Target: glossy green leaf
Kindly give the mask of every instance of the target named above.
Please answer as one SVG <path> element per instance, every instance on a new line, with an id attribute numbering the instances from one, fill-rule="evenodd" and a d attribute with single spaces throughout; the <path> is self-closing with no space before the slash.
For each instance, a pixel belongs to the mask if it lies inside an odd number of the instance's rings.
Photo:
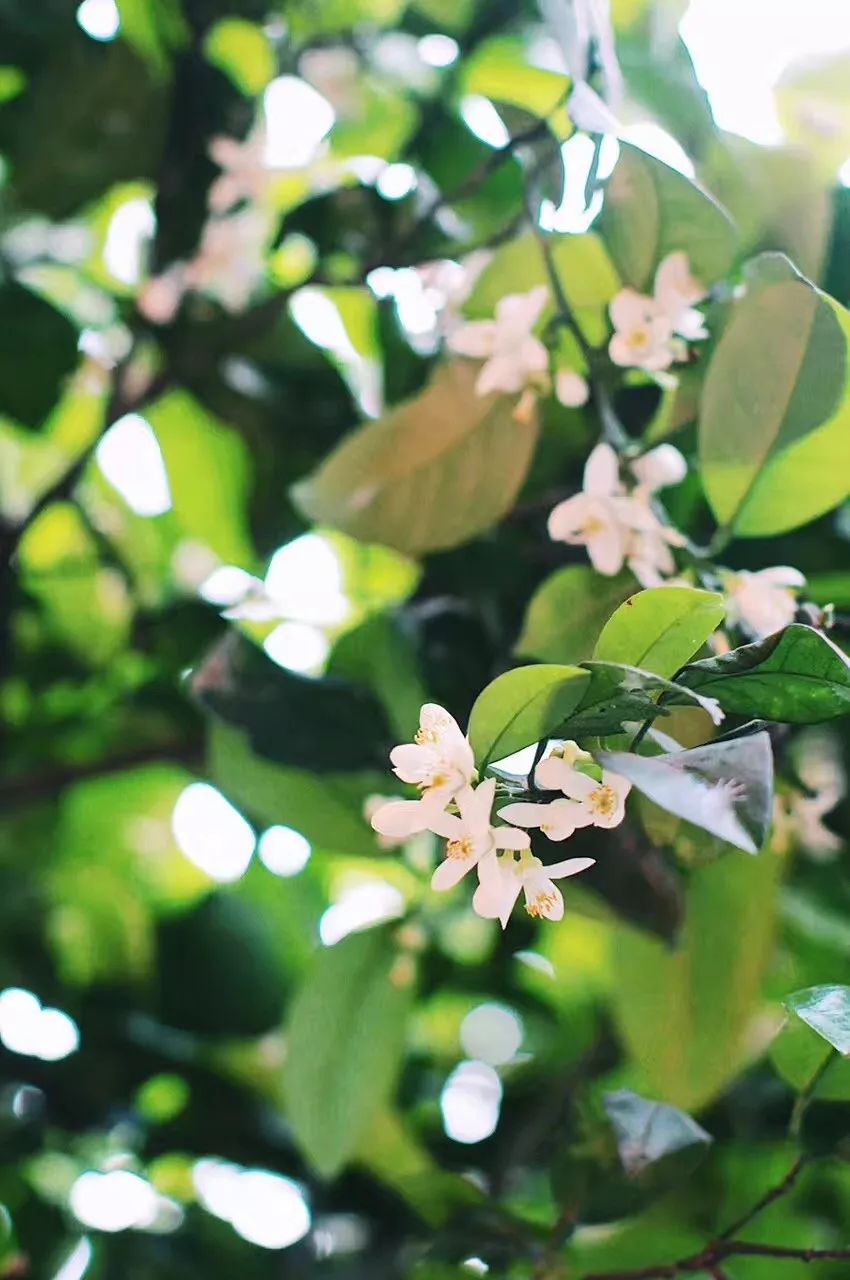
<path id="1" fill-rule="evenodd" d="M 657 805 L 749 853 L 757 853 L 766 837 L 772 818 L 773 784 L 773 762 L 769 736 L 762 732 L 746 737 L 712 743 L 705 746 L 658 756 L 644 756 L 618 751 L 600 753 L 598 758 L 605 766 L 629 779 L 633 785 Z"/>
<path id="2" fill-rule="evenodd" d="M 116 0 L 121 26 L 121 36 L 130 43 L 155 71 L 162 72 L 166 70 L 172 54 L 189 41 L 189 30 L 182 13 L 179 0 Z"/>
<path id="3" fill-rule="evenodd" d="M 320 950 L 291 1008 L 286 1032 L 287 1056 L 284 1077 L 284 1093 L 287 1115 L 300 1147 L 312 1165 L 325 1177 L 332 1177 L 356 1154 L 372 1123 L 391 1098 L 404 1046 L 410 991 L 392 981 L 393 949 L 384 931 L 374 929 L 366 933 L 350 935 L 334 946 Z"/>
<path id="4" fill-rule="evenodd" d="M 834 984 L 829 984 L 809 988 L 792 994 L 784 1002 L 787 1009 L 810 1027 L 824 1040 L 843 1056 L 850 1056 L 850 986 Z"/>
<path id="5" fill-rule="evenodd" d="M 705 190 L 677 171 L 632 145 L 621 143 L 620 157 L 605 190 L 605 201 L 599 225 L 605 242 L 624 281 L 640 291 L 650 288 L 657 265 L 667 254 L 682 250 L 686 251 L 693 274 L 707 286 L 727 274 L 735 255 L 737 240 L 736 230 L 728 214 Z"/>
<path id="6" fill-rule="evenodd" d="M 765 1031 L 761 998 L 765 977 L 774 961 L 773 942 L 779 860 L 771 857 L 749 858 L 733 854 L 708 866 L 694 869 L 688 879 L 684 928 L 677 946 L 672 950 L 660 940 L 630 930 L 620 933 L 613 948 L 614 978 L 612 994 L 616 1020 L 638 1077 L 640 1091 L 687 1110 L 697 1110 L 719 1094 L 747 1063 L 762 1051 Z"/>
<path id="7" fill-rule="evenodd" d="M 813 1099 L 825 1101 L 850 1101 L 850 1060 L 834 1052 L 833 1047 L 809 1025 L 795 1016 L 789 1016 L 770 1047 L 770 1059 L 778 1074 L 796 1091 L 808 1090 L 812 1081 L 817 1077 L 817 1082 L 812 1094 Z"/>
<path id="8" fill-rule="evenodd" d="M 213 648 L 190 677 L 191 691 L 202 705 L 227 724 L 246 731 L 253 749 L 270 760 L 319 772 L 355 770 L 382 764 L 391 735 L 378 703 L 366 689 L 339 680 L 305 678 L 280 668 L 255 646 L 235 632 L 229 632 Z"/>
<path id="9" fill-rule="evenodd" d="M 470 715 L 468 734 L 480 769 L 489 761 L 504 757 L 551 734 L 571 713 L 579 703 L 589 682 L 587 674 L 578 667 L 548 664 L 521 667 L 503 674 L 486 687 L 476 700 Z"/>
<path id="10" fill-rule="evenodd" d="M 667 677 L 673 676 L 702 646 L 722 621 L 725 611 L 722 597 L 716 593 L 684 587 L 662 587 L 646 589 L 627 599 L 610 618 L 600 634 L 593 655 L 595 660 L 623 663 Z"/>
<path id="11" fill-rule="evenodd" d="M 612 578 L 602 577 L 589 566 L 577 565 L 558 570 L 544 580 L 530 600 L 515 651 L 521 655 L 547 662 L 578 662 L 591 653 L 600 632 L 614 609 L 633 592 L 635 584 L 630 573 L 622 573 Z"/>
<path id="12" fill-rule="evenodd" d="M 630 1177 L 635 1177 L 667 1158 L 694 1148 L 697 1158 L 712 1141 L 711 1136 L 688 1114 L 673 1106 L 647 1099 L 627 1088 L 604 1094 L 603 1102 L 616 1136 L 619 1156 L 625 1171 Z"/>
<path id="13" fill-rule="evenodd" d="M 724 655 L 694 663 L 678 678 L 680 683 L 718 701 L 730 713 L 772 721 L 799 724 L 819 723 L 847 713 L 850 709 L 850 658 L 823 633 L 805 625 L 795 623 L 766 639 L 743 646 Z"/>
<path id="14" fill-rule="evenodd" d="M 850 412 L 847 395 L 847 359 L 848 321 L 843 310 L 802 281 L 783 281 L 750 293 L 739 303 L 715 351 L 706 376 L 699 428 L 699 453 L 705 491 L 717 519 L 745 537 L 772 535 L 808 522 L 838 504 L 850 489 Z"/>
<path id="15" fill-rule="evenodd" d="M 530 464 L 538 436 L 535 424 L 519 425 L 513 417 L 514 398 L 502 395 L 476 396 L 475 385 L 478 369 L 471 361 L 441 364 L 425 391 L 375 422 L 356 428 L 312 476 L 294 487 L 293 497 L 300 510 L 311 519 L 339 528 L 362 540 L 384 543 L 404 552 L 416 553 L 453 547 L 485 531 L 511 508 Z"/>

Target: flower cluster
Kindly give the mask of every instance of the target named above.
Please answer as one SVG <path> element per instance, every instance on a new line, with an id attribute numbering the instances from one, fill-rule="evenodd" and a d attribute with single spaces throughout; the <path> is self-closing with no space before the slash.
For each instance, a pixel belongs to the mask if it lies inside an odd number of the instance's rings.
<path id="1" fill-rule="evenodd" d="M 593 858 L 575 858 L 547 865 L 532 853 L 529 829 L 538 829 L 552 841 L 563 841 L 582 827 L 615 828 L 623 819 L 629 782 L 594 765 L 592 757 L 570 741 L 554 748 L 536 769 L 534 782 L 539 790 L 561 792 L 560 798 L 545 802 L 512 802 L 496 811 L 503 824 L 491 821 L 497 786 L 494 776 L 478 783 L 471 746 L 453 717 L 441 707 L 428 703 L 421 708 L 419 729 L 414 742 L 395 747 L 390 756 L 397 777 L 421 791 L 418 800 L 392 800 L 370 808 L 371 825 L 385 843 L 400 841 L 427 830 L 446 839 L 445 856 L 432 875 L 432 888 L 442 892 L 456 886 L 470 870 L 477 869 L 478 885 L 473 898 L 473 909 L 484 918 L 499 919 L 504 927 L 521 892 L 530 915 L 558 921 L 563 915 L 563 898 L 554 881 L 582 872 L 594 864 Z"/>
<path id="2" fill-rule="evenodd" d="M 497 392 L 523 395 L 516 415 L 521 419 L 531 411 L 538 394 L 548 394 L 553 387 L 556 396 L 565 406 L 578 407 L 586 402 L 589 392 L 586 380 L 576 371 L 563 369 L 556 374 L 553 385 L 549 371 L 549 352 L 534 330 L 550 300 L 549 287 L 540 285 L 523 294 L 508 294 L 498 301 L 493 319 L 466 322 L 448 334 L 448 347 L 457 354 L 483 361 L 476 385 L 476 393 L 482 396 Z"/>
<path id="3" fill-rule="evenodd" d="M 686 355 L 685 343 L 708 337 L 702 314 L 694 305 L 706 298 L 706 290 L 691 274 L 687 255 L 680 251 L 669 254 L 657 267 L 653 295 L 644 295 L 630 288 L 623 289 L 612 299 L 609 310 L 614 332 L 609 344 L 609 356 L 613 363 L 620 366 L 640 368 L 648 372 L 661 372 Z"/>
<path id="4" fill-rule="evenodd" d="M 584 545 L 595 569 L 604 575 L 614 576 L 627 564 L 643 587 L 655 586 L 674 573 L 676 568 L 671 547 L 684 545 L 681 534 L 662 521 L 652 500 L 659 489 L 678 483 L 685 477 L 687 466 L 680 452 L 673 445 L 663 444 L 630 463 L 631 485 L 628 489 L 622 480 L 620 460 L 611 445 L 600 443 L 591 453 L 585 467 L 582 492 L 558 504 L 549 515 L 548 528 L 551 539 L 573 545 Z"/>

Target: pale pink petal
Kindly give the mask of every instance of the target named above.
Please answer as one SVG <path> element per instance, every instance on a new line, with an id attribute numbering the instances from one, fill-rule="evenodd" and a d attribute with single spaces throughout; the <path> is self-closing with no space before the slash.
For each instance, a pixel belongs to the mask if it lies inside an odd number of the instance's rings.
<path id="1" fill-rule="evenodd" d="M 619 292 L 612 300 L 609 306 L 609 313 L 613 326 L 618 330 L 627 331 L 645 327 L 652 323 L 658 313 L 658 309 L 653 298 L 639 293 L 631 288 L 626 288 Z"/>
<path id="2" fill-rule="evenodd" d="M 776 566 L 757 571 L 753 576 L 758 578 L 762 582 L 778 587 L 795 588 L 803 588 L 806 584 L 805 576 L 796 568 L 789 566 Z"/>
<path id="3" fill-rule="evenodd" d="M 401 780 L 415 785 L 431 776 L 437 761 L 436 753 L 432 745 L 402 744 L 393 748 L 389 756 L 395 773 Z"/>
<path id="4" fill-rule="evenodd" d="M 657 269 L 654 282 L 654 292 L 656 300 L 663 309 L 672 315 L 702 300 L 706 294 L 706 289 L 691 273 L 687 254 L 683 251 L 677 251 L 668 255 L 662 260 Z"/>
<path id="5" fill-rule="evenodd" d="M 520 876 L 512 870 L 502 870 L 497 867 L 492 876 L 481 876 L 480 882 L 473 896 L 473 910 L 480 916 L 487 919 L 499 919 L 503 929 L 506 925 L 521 890 L 522 884 Z M 482 859 L 479 865 L 479 871 L 483 868 L 486 859 Z"/>
<path id="6" fill-rule="evenodd" d="M 611 337 L 608 347 L 608 354 L 611 362 L 620 367 L 630 367 L 635 365 L 636 361 L 633 346 L 622 333 L 617 332 Z"/>
<path id="7" fill-rule="evenodd" d="M 481 359 L 489 357 L 495 348 L 497 330 L 495 322 L 491 320 L 468 322 L 449 335 L 447 341 L 451 350 L 458 354 L 472 358 Z"/>
<path id="8" fill-rule="evenodd" d="M 524 882 L 524 888 L 527 908 L 530 914 L 554 921 L 562 920 L 564 912 L 563 896 L 546 874 L 548 868 L 541 868 L 534 873 L 526 875 Z"/>
<path id="9" fill-rule="evenodd" d="M 525 333 L 529 333 L 539 319 L 548 302 L 549 296 L 548 285 L 539 285 L 526 293 L 508 295 L 499 300 L 496 306 L 495 315 L 498 328 L 509 335 L 519 338 Z"/>
<path id="10" fill-rule="evenodd" d="M 508 394 L 514 394 L 522 390 L 525 382 L 523 371 L 519 364 L 516 352 L 505 354 L 497 354 L 490 358 L 482 368 L 476 382 L 476 394 L 482 396 L 497 392 Z"/>
<path id="11" fill-rule="evenodd" d="M 555 394 L 558 401 L 565 407 L 580 407 L 586 403 L 589 397 L 589 386 L 585 378 L 574 370 L 561 370 L 555 376 Z"/>
<path id="12" fill-rule="evenodd" d="M 495 794 L 496 779 L 492 777 L 482 782 L 477 788 L 467 788 L 458 796 L 457 801 L 465 826 L 474 831 L 480 831 L 488 827 Z"/>
<path id="13" fill-rule="evenodd" d="M 612 447 L 603 442 L 596 445 L 588 457 L 583 473 L 583 488 L 586 494 L 607 497 L 621 492 L 622 488 L 619 475 L 619 459 Z"/>
<path id="14" fill-rule="evenodd" d="M 561 756 L 553 756 L 546 757 L 537 767 L 535 777 L 536 785 L 540 788 L 546 790 L 560 790 L 563 778 L 576 772 Z"/>
<path id="15" fill-rule="evenodd" d="M 589 557 L 594 568 L 600 573 L 606 576 L 615 576 L 622 568 L 625 552 L 625 541 L 622 528 L 615 523 L 611 523 L 586 536 L 585 541 Z"/>
<path id="16" fill-rule="evenodd" d="M 558 787 L 569 797 L 575 800 L 584 801 L 599 787 L 600 783 L 588 775 L 567 766 L 559 775 Z"/>
<path id="17" fill-rule="evenodd" d="M 595 509 L 595 501 L 582 492 L 561 502 L 554 507 L 549 516 L 547 526 L 549 535 L 552 540 L 569 542 L 575 538 Z"/>
<path id="18" fill-rule="evenodd" d="M 569 838 L 577 828 L 589 825 L 589 816 L 584 806 L 573 800 L 563 798 L 551 802 L 548 806 L 548 814 L 542 826 L 543 831 L 549 840 L 559 842 Z"/>
<path id="19" fill-rule="evenodd" d="M 533 336 L 529 336 L 522 341 L 518 349 L 518 362 L 527 379 L 529 375 L 533 375 L 547 372 L 549 365 L 549 354 L 546 348 L 540 340 Z"/>
<path id="20" fill-rule="evenodd" d="M 460 840 L 466 833 L 465 824 L 455 815 L 432 809 L 428 819 L 427 829 L 431 830 L 436 834 L 448 840 Z"/>

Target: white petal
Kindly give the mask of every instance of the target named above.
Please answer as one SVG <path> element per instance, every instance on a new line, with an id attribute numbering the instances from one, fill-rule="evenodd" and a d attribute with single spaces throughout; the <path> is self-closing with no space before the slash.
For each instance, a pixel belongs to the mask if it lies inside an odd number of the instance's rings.
<path id="1" fill-rule="evenodd" d="M 582 493 L 565 500 L 556 505 L 550 513 L 547 524 L 548 533 L 552 540 L 570 542 L 576 537 L 595 508 L 595 500 Z"/>
<path id="2" fill-rule="evenodd" d="M 569 859 L 545 866 L 544 870 L 547 876 L 552 880 L 568 877 L 579 874 L 595 865 L 596 859 L 580 857 Z"/>
<path id="3" fill-rule="evenodd" d="M 466 858 L 452 856 L 445 858 L 437 867 L 432 875 L 431 884 L 432 890 L 440 892 L 447 891 L 457 885 L 470 870 L 475 866 L 477 859 L 473 856 Z"/>
<path id="4" fill-rule="evenodd" d="M 705 287 L 692 276 L 687 255 L 684 251 L 676 251 L 666 256 L 659 265 L 656 272 L 654 284 L 655 297 L 661 307 L 671 315 L 702 300 L 706 294 Z"/>
<path id="5" fill-rule="evenodd" d="M 429 829 L 429 821 L 435 813 L 420 801 L 406 801 L 402 800 L 387 803 L 380 807 L 371 817 L 371 826 L 378 834 L 396 839 L 403 839 Z"/>
<path id="6" fill-rule="evenodd" d="M 476 832 L 486 830 L 489 826 L 491 812 L 495 793 L 496 779 L 492 777 L 482 782 L 476 789 L 468 788 L 458 796 L 458 804 L 465 826 L 471 831 Z"/>
<path id="7" fill-rule="evenodd" d="M 570 798 L 581 801 L 585 800 L 601 785 L 595 779 L 577 770 L 571 769 L 567 766 L 559 775 L 558 787 Z"/>
<path id="8" fill-rule="evenodd" d="M 480 882 L 473 897 L 473 910 L 481 917 L 491 919 L 499 919 L 501 924 L 505 928 L 521 889 L 521 878 L 512 870 L 501 870 L 496 864 L 492 874 L 481 874 L 487 859 L 482 859 L 479 865 Z"/>
<path id="9" fill-rule="evenodd" d="M 530 828 L 538 828 L 545 820 L 550 806 L 546 803 L 514 802 L 498 810 L 498 815 L 507 822 Z"/>
<path id="10" fill-rule="evenodd" d="M 680 483 L 687 474 L 687 462 L 679 450 L 669 443 L 660 445 L 632 462 L 630 468 L 637 481 L 652 493 L 661 488 Z"/>
<path id="11" fill-rule="evenodd" d="M 548 806 L 548 815 L 545 821 L 545 834 L 549 840 L 558 842 L 569 838 L 578 827 L 589 825 L 588 818 L 585 808 L 579 803 L 573 800 L 563 798 L 551 802 Z"/>
<path id="12" fill-rule="evenodd" d="M 492 829 L 492 834 L 496 847 L 500 849 L 519 851 L 530 847 L 530 838 L 527 831 L 523 831 L 511 826 L 500 826 Z"/>
<path id="13" fill-rule="evenodd" d="M 495 355 L 483 366 L 476 382 L 476 394 L 482 396 L 497 392 L 508 394 L 515 394 L 523 388 L 525 381 L 524 373 L 517 359 L 517 353 Z"/>
<path id="14" fill-rule="evenodd" d="M 576 771 L 561 756 L 549 756 L 539 763 L 536 770 L 535 777 L 536 786 L 545 790 L 560 790 L 563 777 Z"/>
<path id="15" fill-rule="evenodd" d="M 559 370 L 555 378 L 555 395 L 559 402 L 566 407 L 580 407 L 586 403 L 589 397 L 589 386 L 585 378 L 574 370 Z"/>
<path id="16" fill-rule="evenodd" d="M 436 834 L 446 839 L 451 840 L 461 839 L 467 833 L 465 823 L 455 815 L 444 812 L 439 812 L 432 809 L 429 815 L 427 829 L 431 830 Z"/>
<path id="17" fill-rule="evenodd" d="M 498 302 L 495 313 L 497 328 L 508 335 L 518 338 L 530 332 L 540 317 L 549 299 L 549 290 L 547 285 L 539 285 L 526 293 L 507 295 Z"/>
<path id="18" fill-rule="evenodd" d="M 485 320 L 466 323 L 450 334 L 447 340 L 450 349 L 456 353 L 467 357 L 481 359 L 489 357 L 494 350 L 497 330 L 493 320 Z"/>
<path id="19" fill-rule="evenodd" d="M 639 293 L 633 289 L 627 288 L 619 292 L 612 300 L 609 306 L 609 313 L 612 324 L 616 330 L 627 332 L 645 327 L 653 323 L 660 310 L 653 298 Z"/>
<path id="20" fill-rule="evenodd" d="M 531 914 L 538 915 L 548 920 L 557 921 L 563 919 L 564 909 L 563 896 L 547 874 L 548 868 L 540 868 L 535 874 L 525 876 L 524 887 L 526 902 Z"/>
<path id="21" fill-rule="evenodd" d="M 583 477 L 583 488 L 585 493 L 597 496 L 607 496 L 619 493 L 622 487 L 619 476 L 619 458 L 611 446 L 604 442 L 596 445 L 587 459 Z"/>
<path id="22" fill-rule="evenodd" d="M 390 761 L 397 776 L 403 781 L 414 785 L 429 780 L 432 775 L 437 762 L 436 753 L 432 745 L 402 744 L 393 748 L 390 754 Z"/>
<path id="23" fill-rule="evenodd" d="M 606 576 L 615 576 L 623 566 L 625 550 L 625 541 L 622 527 L 615 523 L 611 523 L 586 537 L 586 544 L 589 557 L 594 568 L 600 573 Z"/>
<path id="24" fill-rule="evenodd" d="M 753 576 L 757 578 L 762 582 L 778 587 L 801 588 L 806 585 L 805 576 L 796 568 L 789 566 L 777 566 L 757 571 Z"/>

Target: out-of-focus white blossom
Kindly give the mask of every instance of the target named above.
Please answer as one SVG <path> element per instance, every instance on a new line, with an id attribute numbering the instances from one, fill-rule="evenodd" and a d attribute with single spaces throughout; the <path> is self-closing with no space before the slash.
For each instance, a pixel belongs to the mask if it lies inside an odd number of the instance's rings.
<path id="1" fill-rule="evenodd" d="M 524 294 L 510 294 L 500 299 L 496 306 L 494 320 L 467 321 L 448 336 L 448 345 L 454 353 L 484 361 L 476 382 L 476 391 L 481 396 L 500 391 L 514 395 L 548 377 L 548 351 L 533 331 L 549 299 L 548 287 L 540 285 Z"/>
<path id="2" fill-rule="evenodd" d="M 756 571 L 742 571 L 724 574 L 722 580 L 727 599 L 727 618 L 730 624 L 739 626 L 754 638 L 761 638 L 772 634 L 793 622 L 797 607 L 796 594 L 805 584 L 805 578 L 799 570 L 790 566 L 778 566 Z"/>

